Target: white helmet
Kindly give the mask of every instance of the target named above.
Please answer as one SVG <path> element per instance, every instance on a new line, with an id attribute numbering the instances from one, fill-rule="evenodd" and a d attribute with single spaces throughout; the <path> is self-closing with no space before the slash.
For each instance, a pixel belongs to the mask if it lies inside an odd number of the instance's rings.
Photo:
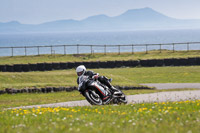
<path id="1" fill-rule="evenodd" d="M 77 67 L 76 70 L 78 76 L 81 76 L 85 73 L 86 69 L 84 65 L 81 65 Z"/>

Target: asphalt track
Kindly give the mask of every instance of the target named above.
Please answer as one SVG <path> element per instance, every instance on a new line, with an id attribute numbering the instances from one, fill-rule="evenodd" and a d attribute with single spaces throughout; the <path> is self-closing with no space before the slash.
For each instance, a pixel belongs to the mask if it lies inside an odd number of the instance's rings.
<path id="1" fill-rule="evenodd" d="M 140 84 L 143 85 L 151 87 L 155 87 L 155 88 L 160 90 L 161 89 L 180 89 L 189 88 L 193 88 L 200 89 L 200 83 L 150 83 L 146 84 Z"/>
<path id="2" fill-rule="evenodd" d="M 153 93 L 145 94 L 131 95 L 127 96 L 128 101 L 129 105 L 131 103 L 135 104 L 136 103 L 141 103 L 158 102 L 175 101 L 191 100 L 195 100 L 200 99 L 200 90 L 192 90 L 190 91 L 179 91 L 163 92 Z M 74 101 L 58 103 L 47 104 L 39 105 L 24 106 L 13 108 L 8 108 L 11 109 L 30 108 L 47 107 L 66 107 L 83 106 L 91 106 L 86 100 L 82 100 L 80 101 Z"/>

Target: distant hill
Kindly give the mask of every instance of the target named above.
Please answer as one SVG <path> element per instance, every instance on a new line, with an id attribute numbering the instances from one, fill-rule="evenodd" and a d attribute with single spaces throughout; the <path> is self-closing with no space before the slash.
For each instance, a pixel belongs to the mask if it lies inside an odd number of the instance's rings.
<path id="1" fill-rule="evenodd" d="M 184 20 L 172 18 L 164 15 L 150 8 L 144 8 L 140 9 L 135 9 L 129 10 L 119 16 L 111 17 L 105 15 L 101 15 L 93 16 L 87 18 L 80 21 L 69 19 L 71 20 L 61 20 L 49 22 L 44 23 L 35 25 L 27 24 L 22 24 L 16 21 L 9 22 L 5 23 L 0 23 L 0 33 L 6 33 L 27 32 L 70 32 L 91 31 L 124 31 L 143 30 L 147 30 L 168 29 L 177 29 L 200 28 L 200 20 Z"/>

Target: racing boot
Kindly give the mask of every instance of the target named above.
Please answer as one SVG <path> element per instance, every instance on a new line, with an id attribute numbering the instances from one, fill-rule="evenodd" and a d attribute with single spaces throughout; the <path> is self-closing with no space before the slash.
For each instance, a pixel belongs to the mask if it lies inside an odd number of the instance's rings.
<path id="1" fill-rule="evenodd" d="M 108 82 L 111 83 L 112 82 L 112 78 L 108 79 Z"/>
<path id="2" fill-rule="evenodd" d="M 121 96 L 123 94 L 122 91 L 112 86 L 110 88 L 114 93 L 113 94 L 117 96 Z"/>

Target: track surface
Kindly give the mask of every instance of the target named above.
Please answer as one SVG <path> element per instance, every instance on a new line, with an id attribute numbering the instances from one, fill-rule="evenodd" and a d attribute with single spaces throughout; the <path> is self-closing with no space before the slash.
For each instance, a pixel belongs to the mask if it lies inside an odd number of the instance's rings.
<path id="1" fill-rule="evenodd" d="M 193 88 L 200 89 L 200 83 L 150 83 L 146 84 L 140 84 L 143 85 L 151 87 L 155 87 L 157 89 L 178 89 L 183 88 L 181 89 L 186 88 Z"/>
<path id="2" fill-rule="evenodd" d="M 190 100 L 200 99 L 200 90 L 195 90 L 191 91 L 179 91 L 165 92 L 151 93 L 147 94 L 131 95 L 127 96 L 128 100 L 128 103 L 139 103 L 156 102 L 160 102 L 173 101 Z M 13 108 L 8 108 L 11 109 L 28 108 L 46 107 L 65 107 L 82 106 L 90 106 L 90 104 L 85 100 L 80 100 L 82 101 L 77 101 L 65 102 L 59 103 L 47 104 L 39 105 L 25 106 Z"/>

